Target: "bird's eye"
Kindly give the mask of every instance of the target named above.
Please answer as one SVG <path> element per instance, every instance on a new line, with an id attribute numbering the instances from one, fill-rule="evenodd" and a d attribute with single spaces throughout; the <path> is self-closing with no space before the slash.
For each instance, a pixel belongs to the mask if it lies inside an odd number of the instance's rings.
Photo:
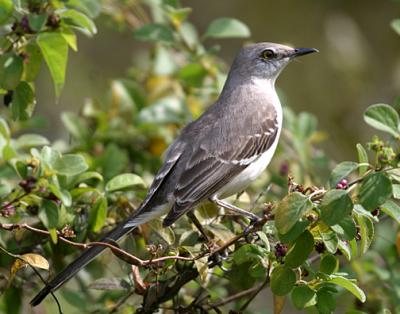
<path id="1" fill-rule="evenodd" d="M 266 49 L 268 50 L 264 50 L 262 53 L 262 58 L 267 59 L 267 60 L 270 59 L 274 58 L 276 55 L 274 51 L 270 49 Z"/>

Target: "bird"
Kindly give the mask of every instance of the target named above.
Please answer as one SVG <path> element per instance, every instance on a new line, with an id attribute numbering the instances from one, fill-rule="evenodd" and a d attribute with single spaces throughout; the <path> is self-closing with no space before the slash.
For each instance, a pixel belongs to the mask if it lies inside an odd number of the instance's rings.
<path id="1" fill-rule="evenodd" d="M 223 88 L 218 98 L 198 119 L 191 122 L 183 128 L 178 136 L 165 152 L 164 162 L 154 179 L 145 198 L 139 207 L 124 221 L 120 223 L 108 234 L 99 241 L 115 242 L 142 224 L 166 214 L 163 223 L 164 228 L 170 226 L 184 214 L 192 214 L 192 210 L 201 203 L 209 201 L 223 208 L 248 217 L 253 221 L 257 221 L 258 216 L 226 202 L 224 198 L 242 191 L 266 169 L 276 150 L 282 128 L 282 107 L 275 89 L 275 82 L 281 72 L 290 61 L 297 57 L 316 52 L 316 48 L 293 48 L 285 45 L 265 42 L 246 45 L 240 49 L 232 64 Z M 102 246 L 93 246 L 83 251 L 80 256 L 52 279 L 29 303 L 33 306 L 38 305 L 48 294 L 53 292 L 70 279 L 106 248 Z"/>

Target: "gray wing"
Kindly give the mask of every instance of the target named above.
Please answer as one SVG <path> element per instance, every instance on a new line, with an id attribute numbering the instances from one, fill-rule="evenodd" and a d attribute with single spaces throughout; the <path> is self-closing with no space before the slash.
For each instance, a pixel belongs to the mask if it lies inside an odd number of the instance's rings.
<path id="1" fill-rule="evenodd" d="M 154 179 L 144 200 L 140 206 L 127 220 L 124 225 L 124 228 L 130 228 L 135 227 L 138 223 L 138 217 L 150 211 L 155 207 L 163 204 L 168 202 L 168 190 L 165 189 L 165 183 L 169 177 L 174 173 L 174 169 L 176 165 L 180 159 L 185 148 L 185 143 L 178 138 L 168 149 L 165 153 L 164 163 L 156 175 Z M 172 193 L 174 187 L 170 187 Z"/>
<path id="2" fill-rule="evenodd" d="M 170 225 L 197 204 L 209 198 L 248 166 L 254 160 L 271 147 L 277 136 L 278 132 L 278 123 L 276 115 L 269 117 L 262 121 L 257 121 L 258 128 L 251 128 L 243 135 L 239 137 L 229 136 L 223 136 L 219 138 L 217 145 L 208 145 L 209 141 L 205 141 L 197 147 L 194 147 L 190 157 L 181 173 L 174 193 L 175 199 L 175 204 L 167 216 L 164 220 L 164 226 Z"/>

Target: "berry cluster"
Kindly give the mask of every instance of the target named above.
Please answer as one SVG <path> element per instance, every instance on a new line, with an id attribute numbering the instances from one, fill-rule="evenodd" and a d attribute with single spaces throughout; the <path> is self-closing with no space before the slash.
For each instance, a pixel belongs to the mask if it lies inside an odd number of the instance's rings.
<path id="1" fill-rule="evenodd" d="M 324 253 L 326 248 L 325 249 L 325 244 L 321 241 L 319 241 L 315 243 L 315 249 L 317 252 L 321 254 Z"/>
<path id="2" fill-rule="evenodd" d="M 342 179 L 338 184 L 337 182 L 336 189 L 341 189 L 343 190 L 348 188 L 348 183 L 347 179 Z"/>
<path id="3" fill-rule="evenodd" d="M 275 255 L 278 259 L 283 257 L 287 254 L 288 248 L 286 245 L 279 243 L 278 242 L 275 246 Z"/>
<path id="4" fill-rule="evenodd" d="M 8 217 L 12 216 L 16 214 L 16 209 L 14 205 L 12 204 L 4 204 L 2 207 L 1 211 L 0 209 L 0 217 Z"/>
<path id="5" fill-rule="evenodd" d="M 35 188 L 37 180 L 35 177 L 30 176 L 20 181 L 19 184 L 24 190 L 27 193 L 29 193 Z"/>

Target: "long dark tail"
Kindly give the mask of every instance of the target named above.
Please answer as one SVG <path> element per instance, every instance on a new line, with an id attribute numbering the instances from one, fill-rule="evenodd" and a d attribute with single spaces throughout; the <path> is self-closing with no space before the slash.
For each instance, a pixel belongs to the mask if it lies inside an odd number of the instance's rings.
<path id="1" fill-rule="evenodd" d="M 49 293 L 54 291 L 70 279 L 79 271 L 89 263 L 107 247 L 101 246 L 94 246 L 84 251 L 76 260 L 75 260 L 64 269 L 58 274 L 31 300 L 30 304 L 34 306 L 38 305 Z M 99 241 L 106 242 L 111 242 L 116 241 L 125 235 L 133 230 L 136 226 L 131 224 L 129 227 L 126 227 L 126 222 L 122 222 L 108 234 Z"/>

